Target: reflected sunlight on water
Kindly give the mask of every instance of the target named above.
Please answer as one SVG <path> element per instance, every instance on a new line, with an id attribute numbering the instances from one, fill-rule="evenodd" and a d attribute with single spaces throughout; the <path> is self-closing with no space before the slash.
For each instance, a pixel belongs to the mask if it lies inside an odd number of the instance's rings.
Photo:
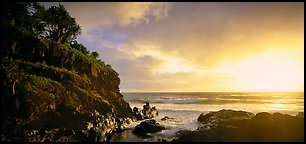
<path id="1" fill-rule="evenodd" d="M 128 102 L 132 108 L 136 106 L 141 109 L 146 102 L 149 102 L 151 106 L 156 106 L 156 108 L 159 112 L 159 115 L 155 119 L 160 123 L 168 127 L 164 131 L 152 134 L 153 137 L 145 139 L 140 138 L 132 134 L 132 130 L 139 122 L 129 125 L 127 130 L 122 134 L 117 136 L 114 141 L 120 141 L 124 142 L 131 141 L 144 141 L 148 142 L 153 141 L 157 142 L 159 138 L 171 138 L 178 131 L 183 129 L 194 130 L 199 126 L 199 122 L 196 120 L 201 113 L 207 113 L 210 111 L 218 111 L 224 109 L 241 110 L 251 112 L 255 114 L 262 112 L 266 112 L 273 113 L 278 112 L 293 115 L 304 111 L 304 92 L 296 93 L 262 93 L 257 92 L 253 93 L 247 92 L 233 92 L 235 93 L 227 92 L 223 93 L 217 92 L 212 92 L 166 93 L 156 93 L 121 93 L 124 95 L 124 99 Z M 164 116 L 172 117 L 176 121 L 160 121 Z"/>
<path id="2" fill-rule="evenodd" d="M 148 102 L 152 105 L 156 106 L 159 110 L 174 110 L 181 111 L 188 110 L 202 112 L 213 111 L 217 111 L 223 109 L 243 110 L 255 113 L 262 112 L 272 112 L 270 113 L 279 112 L 294 115 L 301 111 L 304 111 L 304 92 L 295 92 L 291 93 L 287 92 L 222 92 L 197 92 L 193 93 L 191 92 L 189 93 L 123 93 L 125 99 L 130 103 L 131 107 L 135 106 L 141 108 L 144 103 Z"/>
<path id="3" fill-rule="evenodd" d="M 274 103 L 276 104 L 270 104 L 266 105 L 269 107 L 267 107 L 268 111 L 270 110 L 274 111 L 278 111 L 279 109 L 279 111 L 286 110 L 291 111 L 289 110 L 294 110 L 295 108 L 291 106 L 293 108 L 290 108 L 290 105 L 282 104 Z"/>

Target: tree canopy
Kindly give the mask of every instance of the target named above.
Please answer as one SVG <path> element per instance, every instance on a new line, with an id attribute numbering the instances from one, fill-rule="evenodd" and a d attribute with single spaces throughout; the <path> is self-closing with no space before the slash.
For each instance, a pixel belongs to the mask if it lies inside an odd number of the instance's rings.
<path id="1" fill-rule="evenodd" d="M 44 31 L 45 36 L 54 40 L 54 41 L 62 43 L 67 42 L 71 42 L 71 41 L 76 39 L 76 36 L 80 34 L 81 33 L 81 29 L 79 25 L 76 23 L 75 18 L 71 17 L 64 7 L 63 5 L 59 4 L 59 6 L 51 6 L 45 13 L 45 18 L 44 16 L 45 23 L 45 27 Z"/>
<path id="2" fill-rule="evenodd" d="M 12 3 L 10 2 L 3 6 L 2 13 L 2 19 L 3 29 L 9 27 L 13 27 L 19 29 L 23 29 L 23 31 L 33 32 L 41 36 L 52 40 L 59 43 L 69 43 L 76 39 L 81 32 L 81 27 L 76 23 L 75 18 L 71 17 L 68 12 L 63 5 L 59 4 L 58 6 L 52 6 L 47 9 L 40 5 L 36 2 L 22 2 Z"/>
<path id="3" fill-rule="evenodd" d="M 98 58 L 99 57 L 99 53 L 95 51 L 91 53 L 95 58 Z"/>

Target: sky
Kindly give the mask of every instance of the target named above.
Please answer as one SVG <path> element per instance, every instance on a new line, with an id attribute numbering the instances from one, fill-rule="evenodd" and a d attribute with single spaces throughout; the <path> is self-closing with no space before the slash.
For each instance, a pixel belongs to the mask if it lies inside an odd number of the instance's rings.
<path id="1" fill-rule="evenodd" d="M 82 31 L 77 40 L 91 51 L 98 51 L 102 60 L 111 65 L 119 74 L 121 81 L 120 90 L 124 92 L 146 92 L 163 91 L 167 92 L 184 91 L 219 92 L 228 91 L 304 91 L 304 3 L 245 3 L 207 2 L 199 3 L 181 2 L 177 3 L 123 2 L 112 3 L 108 2 L 61 2 L 70 14 L 80 24 Z M 59 4 L 58 3 L 40 3 L 47 7 Z"/>

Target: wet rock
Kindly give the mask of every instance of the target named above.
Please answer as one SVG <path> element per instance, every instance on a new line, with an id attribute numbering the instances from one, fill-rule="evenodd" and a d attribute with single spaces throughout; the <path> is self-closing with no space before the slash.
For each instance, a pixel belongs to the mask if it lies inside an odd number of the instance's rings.
<path id="1" fill-rule="evenodd" d="M 157 140 L 159 141 L 157 142 L 170 142 L 174 139 L 168 138 L 162 138 Z"/>
<path id="2" fill-rule="evenodd" d="M 153 120 L 147 120 L 143 122 L 142 122 L 138 125 L 137 125 L 133 131 L 133 133 L 140 136 L 145 135 L 148 133 L 154 133 L 159 132 L 165 129 L 165 126 L 159 124 L 156 120 L 152 119 Z"/>
<path id="3" fill-rule="evenodd" d="M 137 115 L 135 114 L 140 113 L 139 109 L 136 107 L 134 107 L 133 110 L 134 115 Z"/>
<path id="4" fill-rule="evenodd" d="M 222 110 L 217 112 L 211 112 L 205 115 L 201 114 L 198 119 L 203 124 L 197 130 L 193 131 L 182 131 L 176 134 L 177 138 L 172 141 L 175 142 L 225 142 L 229 141 L 234 142 L 250 141 L 259 142 L 279 142 L 300 141 L 304 141 L 304 119 L 299 116 L 293 116 L 286 114 L 277 113 L 271 114 L 266 112 L 262 112 L 255 115 L 251 113 L 241 111 L 227 110 Z M 212 125 L 209 127 L 202 127 L 208 125 Z"/>
<path id="5" fill-rule="evenodd" d="M 147 104 L 143 105 L 143 109 L 142 111 L 138 111 L 140 110 L 136 107 L 133 108 L 133 113 L 135 116 L 137 120 L 150 119 L 156 117 L 158 114 L 158 112 L 155 106 L 151 108 L 152 107 L 148 104 L 150 103 L 145 103 Z"/>
<path id="6" fill-rule="evenodd" d="M 217 112 L 210 112 L 206 114 L 203 114 L 203 113 L 199 116 L 197 120 L 202 123 L 202 126 L 199 127 L 199 129 L 207 129 L 211 128 L 216 127 L 221 124 L 224 125 L 229 125 L 229 126 L 241 120 L 248 119 L 252 118 L 254 115 L 253 113 L 243 111 L 239 111 L 222 109 L 223 110 L 221 110 Z"/>
<path id="7" fill-rule="evenodd" d="M 150 119 L 156 117 L 158 115 L 158 111 L 157 111 L 155 106 L 151 108 L 149 104 L 150 103 L 145 103 L 147 104 L 143 106 L 143 108 L 142 112 L 144 116 L 144 119 Z"/>
<path id="8" fill-rule="evenodd" d="M 134 107 L 133 110 L 133 112 L 137 120 L 143 120 L 144 118 L 143 113 L 142 115 L 142 111 L 141 113 L 137 107 Z"/>
<path id="9" fill-rule="evenodd" d="M 148 104 L 150 103 L 146 103 L 144 106 L 143 104 L 143 108 L 142 113 L 145 115 L 147 111 L 151 109 L 150 105 Z"/>
<path id="10" fill-rule="evenodd" d="M 201 114 L 198 118 L 197 120 L 202 123 L 204 123 L 210 120 L 214 119 L 218 119 L 220 121 L 227 121 L 234 120 L 249 119 L 254 116 L 254 114 L 249 112 L 241 111 L 229 110 L 223 109 L 217 112 L 210 112 L 207 114 Z"/>
<path id="11" fill-rule="evenodd" d="M 134 120 L 130 118 L 126 118 L 125 120 L 127 124 L 130 124 L 134 122 Z"/>
<path id="12" fill-rule="evenodd" d="M 118 125 L 118 128 L 117 126 L 116 132 L 123 132 L 128 124 L 132 124 L 130 123 L 134 122 L 133 119 L 127 118 L 122 118 L 124 119 L 121 118 L 117 120 L 118 122 L 117 121 Z"/>
<path id="13" fill-rule="evenodd" d="M 164 121 L 166 120 L 170 120 L 175 119 L 167 116 L 165 116 L 160 120 Z"/>
<path id="14" fill-rule="evenodd" d="M 193 138 L 189 136 L 193 135 L 191 134 L 196 132 L 198 131 L 184 130 L 180 130 L 176 132 L 175 136 L 172 141 L 173 142 L 189 142 L 193 140 L 191 139 L 189 138 Z"/>
<path id="15" fill-rule="evenodd" d="M 206 121 L 213 116 L 213 114 L 211 111 L 210 113 L 204 114 L 202 113 L 197 119 L 197 121 L 201 122 L 205 122 Z"/>

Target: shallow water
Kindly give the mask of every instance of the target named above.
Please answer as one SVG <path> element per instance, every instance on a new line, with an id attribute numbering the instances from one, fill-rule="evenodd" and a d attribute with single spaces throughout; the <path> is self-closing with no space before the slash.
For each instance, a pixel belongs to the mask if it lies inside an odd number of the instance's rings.
<path id="1" fill-rule="evenodd" d="M 259 112 L 268 112 L 273 113 L 278 112 L 295 115 L 299 112 L 304 112 L 304 92 L 294 93 L 236 93 L 229 92 L 223 93 L 218 92 L 210 93 L 201 92 L 189 93 L 154 93 L 122 93 L 125 100 L 129 103 L 132 108 L 136 106 L 141 109 L 146 102 L 150 102 L 150 106 L 155 106 L 159 112 L 159 116 L 155 118 L 159 123 L 166 126 L 166 130 L 156 133 L 152 133 L 150 138 L 141 138 L 134 135 L 132 131 L 135 126 L 141 122 L 141 121 L 130 124 L 124 132 L 114 136 L 111 141 L 129 142 L 130 141 L 157 141 L 162 138 L 170 138 L 174 136 L 177 131 L 185 129 L 192 130 L 197 129 L 200 124 L 197 120 L 198 116 L 202 113 L 206 113 L 210 111 L 217 111 L 223 109 L 244 110 L 255 114 Z M 175 118 L 172 120 L 160 121 L 165 116 Z"/>
<path id="2" fill-rule="evenodd" d="M 138 137 L 132 133 L 132 131 L 136 125 L 143 121 L 139 121 L 132 124 L 128 125 L 127 130 L 122 133 L 115 135 L 111 141 L 126 142 L 135 141 L 137 142 L 142 141 L 146 141 L 151 142 L 158 141 L 158 139 L 165 138 L 172 138 L 175 134 L 177 131 L 185 129 L 193 130 L 197 129 L 200 124 L 195 118 L 199 116 L 202 112 L 188 111 L 181 111 L 163 110 L 159 110 L 159 115 L 153 119 L 157 120 L 159 124 L 166 125 L 166 129 L 160 132 L 152 134 L 148 134 L 152 136 L 153 137 L 148 138 L 144 138 Z M 175 119 L 171 119 L 163 121 L 160 119 L 166 116 L 170 117 Z"/>

